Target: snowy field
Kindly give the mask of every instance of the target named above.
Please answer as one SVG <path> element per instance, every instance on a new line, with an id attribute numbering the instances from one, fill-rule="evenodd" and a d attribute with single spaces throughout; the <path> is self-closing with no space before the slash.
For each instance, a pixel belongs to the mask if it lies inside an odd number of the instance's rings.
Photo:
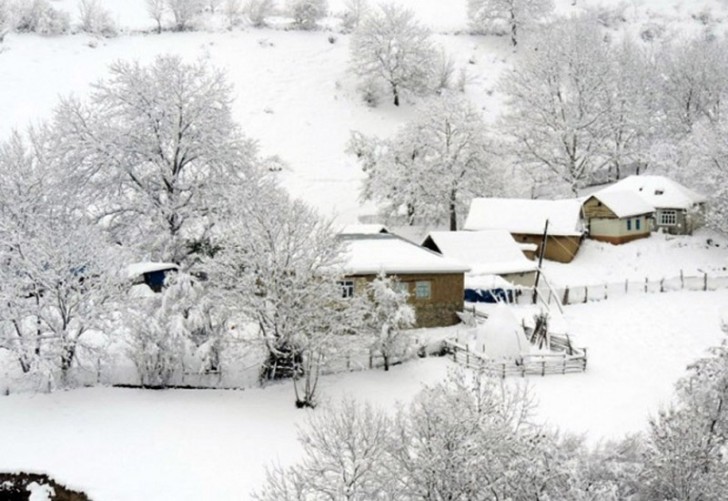
<path id="1" fill-rule="evenodd" d="M 264 479 L 264 467 L 274 462 L 289 463 L 301 453 L 295 438 L 297 426 L 305 423 L 307 411 L 295 410 L 291 385 L 281 384 L 262 389 L 239 391 L 147 391 L 105 388 L 84 389 L 46 394 L 18 394 L 0 398 L 0 470 L 30 470 L 47 472 L 59 481 L 84 490 L 97 500 L 154 500 L 243 499 Z M 644 295 L 569 307 L 565 310 L 579 344 L 589 347 L 589 367 L 584 374 L 527 379 L 539 403 L 538 417 L 567 431 L 585 435 L 591 443 L 644 430 L 649 416 L 670 399 L 674 382 L 685 372 L 685 367 L 722 339 L 720 324 L 728 304 L 728 291 Z M 441 380 L 453 364 L 448 359 L 430 358 L 395 367 L 390 373 L 368 371 L 324 377 L 321 409 L 347 396 L 365 399 L 385 409 L 393 409 L 397 401 L 406 403 L 424 383 Z"/>

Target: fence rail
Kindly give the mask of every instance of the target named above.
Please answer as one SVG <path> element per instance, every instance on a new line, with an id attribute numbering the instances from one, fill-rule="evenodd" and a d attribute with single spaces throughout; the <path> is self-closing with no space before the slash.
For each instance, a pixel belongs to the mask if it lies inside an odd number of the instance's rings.
<path id="1" fill-rule="evenodd" d="M 568 339 L 553 336 L 551 347 L 552 353 L 527 354 L 515 359 L 495 359 L 487 357 L 487 354 L 471 351 L 468 346 L 449 340 L 445 341 L 446 347 L 451 351 L 453 360 L 463 366 L 482 371 L 491 376 L 504 378 L 514 376 L 524 377 L 532 375 L 542 376 L 558 374 L 580 373 L 586 371 L 587 361 L 587 349 L 572 347 Z"/>

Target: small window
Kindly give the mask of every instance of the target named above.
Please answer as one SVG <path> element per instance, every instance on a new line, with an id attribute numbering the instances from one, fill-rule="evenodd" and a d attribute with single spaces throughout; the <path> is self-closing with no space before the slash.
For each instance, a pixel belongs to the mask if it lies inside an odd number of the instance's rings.
<path id="1" fill-rule="evenodd" d="M 641 228 L 641 222 L 640 218 L 636 218 L 635 221 L 635 229 L 639 231 Z"/>
<path id="2" fill-rule="evenodd" d="M 396 281 L 392 283 L 392 288 L 395 292 L 399 293 L 404 292 L 408 294 L 409 294 L 409 284 L 406 282 L 402 282 Z"/>
<path id="3" fill-rule="evenodd" d="M 631 231 L 632 227 L 632 221 L 631 219 L 627 219 L 627 230 L 630 231 Z"/>
<path id="4" fill-rule="evenodd" d="M 429 299 L 431 296 L 431 281 L 419 281 L 415 283 L 415 294 L 416 298 L 421 299 Z"/>
<path id="5" fill-rule="evenodd" d="M 354 282 L 350 280 L 340 281 L 338 283 L 341 288 L 342 298 L 352 298 L 354 295 Z"/>
<path id="6" fill-rule="evenodd" d="M 665 226 L 675 226 L 677 223 L 677 212 L 674 210 L 664 210 L 660 212 L 659 219 L 659 224 Z"/>

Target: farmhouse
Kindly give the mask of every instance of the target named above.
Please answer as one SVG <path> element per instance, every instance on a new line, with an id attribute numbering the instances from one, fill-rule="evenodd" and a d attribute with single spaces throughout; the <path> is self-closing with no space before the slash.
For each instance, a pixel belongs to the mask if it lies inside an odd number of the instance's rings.
<path id="1" fill-rule="evenodd" d="M 433 327 L 453 325 L 459 322 L 457 313 L 463 311 L 464 299 L 464 274 L 470 267 L 456 261 L 442 256 L 392 234 L 379 233 L 371 234 L 343 234 L 338 237 L 344 242 L 343 268 L 345 276 L 342 282 L 344 298 L 364 293 L 366 287 L 380 272 L 396 276 L 409 293 L 409 300 L 416 312 L 416 327 Z"/>
<path id="2" fill-rule="evenodd" d="M 543 200 L 492 198 L 475 198 L 471 203 L 470 210 L 464 226 L 465 230 L 476 231 L 500 229 L 508 231 L 518 243 L 537 244 L 539 253 L 545 226 L 547 219 L 549 223 L 544 257 L 550 260 L 567 263 L 572 260 L 578 250 L 584 233 L 581 218 L 581 203 L 577 200 Z"/>
<path id="3" fill-rule="evenodd" d="M 530 287 L 534 285 L 537 267 L 536 263 L 527 258 L 519 245 L 507 230 L 487 230 L 483 231 L 432 231 L 423 242 L 422 246 L 445 256 L 467 264 L 471 268 L 467 278 L 484 275 L 498 275 L 512 284 Z"/>
<path id="4" fill-rule="evenodd" d="M 632 175 L 594 194 L 610 193 L 617 191 L 629 191 L 639 196 L 649 205 L 654 208 L 654 214 L 650 221 L 653 230 L 658 230 L 673 234 L 692 234 L 694 230 L 703 224 L 706 197 L 664 176 L 650 175 Z"/>
<path id="5" fill-rule="evenodd" d="M 641 238 L 649 237 L 651 231 L 650 222 L 654 209 L 638 195 L 629 191 L 620 191 L 599 192 L 592 195 L 585 200 L 583 206 L 583 213 L 587 228 L 589 238 L 616 244 L 620 244 Z"/>

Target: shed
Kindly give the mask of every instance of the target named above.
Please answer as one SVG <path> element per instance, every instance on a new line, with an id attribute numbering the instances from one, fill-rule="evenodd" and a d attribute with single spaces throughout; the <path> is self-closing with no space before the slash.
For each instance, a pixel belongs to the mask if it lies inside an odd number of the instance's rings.
<path id="1" fill-rule="evenodd" d="M 471 278 L 481 275 L 497 275 L 514 285 L 520 285 L 529 287 L 534 285 L 537 267 L 536 263 L 526 258 L 521 248 L 508 231 L 504 230 L 486 230 L 482 231 L 432 231 L 423 242 L 422 246 L 449 258 L 455 259 L 466 264 L 471 268 L 467 278 Z"/>
<path id="2" fill-rule="evenodd" d="M 127 275 L 132 281 L 134 285 L 146 284 L 152 291 L 157 292 L 161 291 L 168 273 L 178 271 L 178 265 L 174 263 L 156 262 L 140 262 L 129 265 L 126 269 Z"/>
<path id="3" fill-rule="evenodd" d="M 445 257 L 392 234 L 375 233 L 377 234 L 351 234 L 339 236 L 344 245 L 343 261 L 342 265 L 344 277 L 342 281 L 343 296 L 348 297 L 363 293 L 368 283 L 375 279 L 380 272 L 397 277 L 409 293 L 409 300 L 416 312 L 416 327 L 435 327 L 452 325 L 460 322 L 457 313 L 463 311 L 464 301 L 464 274 L 470 268 L 461 262 Z"/>
<path id="4" fill-rule="evenodd" d="M 573 259 L 579 248 L 584 232 L 581 215 L 581 202 L 575 199 L 557 200 L 514 199 L 498 198 L 477 198 L 472 200 L 469 212 L 464 226 L 465 230 L 476 231 L 500 229 L 508 231 L 518 243 L 534 244 L 538 246 L 537 255 L 540 250 L 546 220 L 549 221 L 548 234 L 544 257 L 551 260 L 568 263 Z"/>
<path id="5" fill-rule="evenodd" d="M 601 194 L 619 191 L 628 191 L 641 197 L 643 201 L 655 209 L 650 221 L 653 230 L 660 230 L 672 234 L 692 234 L 694 230 L 704 224 L 704 217 L 706 197 L 665 176 L 653 175 L 633 175 L 619 181 L 594 194 Z"/>
<path id="6" fill-rule="evenodd" d="M 585 199 L 583 206 L 583 212 L 587 225 L 589 238 L 616 244 L 620 244 L 641 238 L 650 237 L 650 222 L 654 209 L 638 195 L 630 191 L 615 191 L 598 192 Z"/>

